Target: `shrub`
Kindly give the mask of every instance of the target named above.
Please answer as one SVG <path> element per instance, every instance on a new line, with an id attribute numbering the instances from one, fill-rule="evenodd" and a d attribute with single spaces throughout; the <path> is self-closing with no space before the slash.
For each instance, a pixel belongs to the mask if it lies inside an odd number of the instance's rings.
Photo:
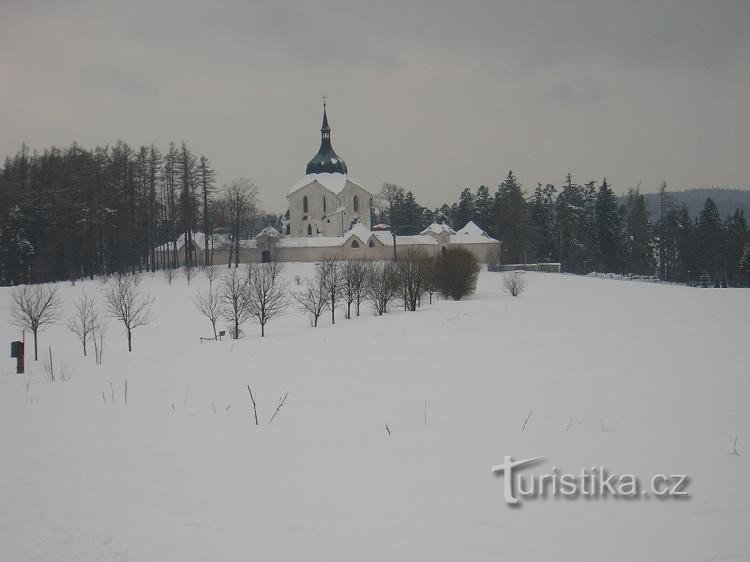
<path id="1" fill-rule="evenodd" d="M 504 289 L 506 292 L 515 297 L 521 294 L 526 289 L 526 280 L 522 273 L 515 271 L 514 272 L 505 274 L 503 279 Z"/>
<path id="2" fill-rule="evenodd" d="M 436 284 L 443 295 L 457 301 L 474 292 L 480 267 L 478 260 L 471 252 L 463 248 L 458 247 L 449 249 L 437 260 L 435 271 Z"/>

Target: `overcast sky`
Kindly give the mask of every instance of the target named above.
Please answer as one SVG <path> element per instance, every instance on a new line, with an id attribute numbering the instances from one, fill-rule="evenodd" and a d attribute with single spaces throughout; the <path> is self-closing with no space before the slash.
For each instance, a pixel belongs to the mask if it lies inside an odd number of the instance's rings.
<path id="1" fill-rule="evenodd" d="M 327 95 L 333 147 L 347 163 L 351 176 L 374 192 L 386 181 L 404 185 L 428 206 L 454 200 L 463 187 L 494 186 L 511 168 L 529 190 L 538 182 L 559 184 L 569 170 L 580 183 L 606 175 L 620 193 L 642 181 L 644 191 L 653 191 L 663 179 L 674 189 L 715 186 L 747 189 L 750 184 L 750 0 L 581 0 L 361 2 L 356 0 L 287 2 L 217 1 L 66 1 L 0 0 L 0 155 L 12 154 L 24 141 L 33 148 L 68 145 L 74 140 L 87 147 L 123 140 L 134 146 L 184 141 L 211 160 L 222 183 L 243 175 L 261 187 L 261 201 L 270 210 L 284 210 L 286 193 L 318 149 L 322 94 Z"/>

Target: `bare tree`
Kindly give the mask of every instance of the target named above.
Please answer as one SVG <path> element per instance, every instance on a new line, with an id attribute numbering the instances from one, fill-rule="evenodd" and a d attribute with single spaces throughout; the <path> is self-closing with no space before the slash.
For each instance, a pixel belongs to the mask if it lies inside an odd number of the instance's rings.
<path id="1" fill-rule="evenodd" d="M 356 275 L 354 287 L 355 297 L 354 302 L 356 310 L 356 315 L 360 316 L 361 305 L 367 295 L 368 285 L 368 281 L 373 269 L 373 262 L 364 259 L 359 261 L 360 267 Z"/>
<path id="2" fill-rule="evenodd" d="M 398 275 L 399 288 L 407 309 L 415 312 L 422 295 L 426 290 L 428 284 L 430 257 L 422 250 L 412 248 L 403 252 L 401 258 L 396 264 Z"/>
<path id="3" fill-rule="evenodd" d="M 162 273 L 164 277 L 168 282 L 171 287 L 173 281 L 176 277 L 178 274 L 178 270 L 174 268 L 169 267 L 165 267 L 167 268 L 163 269 Z"/>
<path id="4" fill-rule="evenodd" d="M 275 261 L 261 264 L 248 264 L 247 275 L 247 285 L 250 313 L 256 320 L 261 328 L 261 336 L 264 337 L 265 326 L 269 320 L 282 314 L 288 305 L 288 288 L 282 277 L 284 269 L 283 265 Z"/>
<path id="5" fill-rule="evenodd" d="M 339 297 L 341 297 L 344 284 L 341 263 L 332 256 L 328 256 L 319 262 L 316 269 L 316 274 L 319 278 L 320 282 L 327 294 L 327 305 L 331 312 L 331 316 L 332 324 L 335 324 L 335 311 Z"/>
<path id="6" fill-rule="evenodd" d="M 221 303 L 218 291 L 211 287 L 209 289 L 205 294 L 199 292 L 195 297 L 194 302 L 196 307 L 210 322 L 212 326 L 214 339 L 218 337 L 216 328 L 216 324 L 221 314 Z"/>
<path id="7" fill-rule="evenodd" d="M 87 357 L 87 343 L 92 338 L 95 324 L 98 318 L 98 312 L 96 308 L 94 297 L 83 291 L 79 298 L 74 303 L 75 315 L 67 320 L 66 324 L 69 330 L 76 335 L 82 344 L 84 357 Z"/>
<path id="8" fill-rule="evenodd" d="M 189 264 L 185 266 L 184 271 L 183 273 L 188 285 L 188 287 L 191 283 L 192 278 L 195 276 L 195 269 L 191 264 L 190 266 Z"/>
<path id="9" fill-rule="evenodd" d="M 209 286 L 212 287 L 214 282 L 218 276 L 218 271 L 216 267 L 212 264 L 204 267 L 204 272 L 206 276 L 209 281 Z"/>
<path id="10" fill-rule="evenodd" d="M 230 185 L 225 187 L 220 203 L 220 211 L 223 215 L 229 231 L 230 241 L 228 267 L 231 267 L 232 256 L 234 252 L 235 269 L 239 264 L 239 243 L 241 232 L 249 222 L 256 209 L 256 204 L 258 189 L 251 181 L 245 178 L 239 178 L 232 181 Z"/>
<path id="11" fill-rule="evenodd" d="M 142 295 L 132 276 L 117 273 L 109 282 L 104 292 L 107 310 L 112 317 L 122 322 L 127 332 L 128 352 L 132 352 L 132 332 L 138 327 L 146 325 L 152 321 L 151 306 L 155 299 L 150 296 Z"/>
<path id="12" fill-rule="evenodd" d="M 101 366 L 105 339 L 108 326 L 108 322 L 97 316 L 93 326 L 92 339 L 94 346 L 96 364 Z"/>
<path id="13" fill-rule="evenodd" d="M 360 304 L 363 298 L 367 271 L 367 262 L 360 260 L 348 260 L 342 263 L 341 267 L 342 285 L 342 289 L 341 293 L 347 306 L 346 311 L 346 318 L 351 319 L 351 305 L 356 302 L 356 313 L 359 317 L 360 308 Z"/>
<path id="14" fill-rule="evenodd" d="M 381 316 L 387 311 L 387 307 L 397 290 L 398 286 L 398 276 L 394 262 L 377 262 L 371 269 L 368 279 L 366 297 L 372 304 L 377 314 Z"/>
<path id="15" fill-rule="evenodd" d="M 520 272 L 516 271 L 510 273 L 506 273 L 503 277 L 503 281 L 504 291 L 515 297 L 520 295 L 526 289 L 526 279 Z"/>
<path id="16" fill-rule="evenodd" d="M 247 280 L 246 276 L 239 274 L 236 269 L 232 269 L 223 275 L 219 293 L 219 297 L 221 305 L 221 315 L 228 321 L 232 323 L 232 327 L 230 331 L 233 339 L 239 339 L 240 327 L 252 317 L 248 295 Z"/>
<path id="17" fill-rule="evenodd" d="M 292 294 L 292 296 L 299 306 L 301 310 L 310 313 L 312 327 L 317 327 L 320 316 L 328 304 L 328 294 L 321 281 L 320 276 L 316 275 L 313 279 L 307 279 L 300 290 Z"/>
<path id="18" fill-rule="evenodd" d="M 11 297 L 11 314 L 14 324 L 33 333 L 34 345 L 34 360 L 38 361 L 38 332 L 55 323 L 59 317 L 62 304 L 61 300 L 54 285 L 22 285 L 12 290 Z"/>

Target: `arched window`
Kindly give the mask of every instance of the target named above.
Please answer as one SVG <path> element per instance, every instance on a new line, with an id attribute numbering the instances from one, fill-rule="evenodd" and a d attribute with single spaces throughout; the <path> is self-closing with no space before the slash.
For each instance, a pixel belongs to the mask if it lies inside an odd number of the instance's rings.
<path id="1" fill-rule="evenodd" d="M 312 230 L 312 226 L 309 224 L 308 223 L 307 230 L 307 234 L 308 236 L 312 236 L 313 232 Z"/>
<path id="2" fill-rule="evenodd" d="M 358 196 L 356 195 L 354 195 L 353 202 L 353 210 L 354 212 L 358 212 L 359 210 L 359 203 Z"/>
<path id="3" fill-rule="evenodd" d="M 375 247 L 375 244 L 373 239 L 370 239 L 368 243 L 368 246 L 372 248 L 373 247 Z"/>
<path id="4" fill-rule="evenodd" d="M 323 200 L 323 206 L 322 204 L 323 213 L 326 213 L 327 210 L 326 199 L 324 195 Z"/>
<path id="5" fill-rule="evenodd" d="M 309 211 L 309 207 L 308 200 L 307 196 L 304 196 L 303 201 L 303 211 L 304 213 L 308 213 Z"/>
<path id="6" fill-rule="evenodd" d="M 360 246 L 357 240 L 353 240 L 355 241 L 352 241 L 351 246 L 353 248 L 359 248 Z"/>
<path id="7" fill-rule="evenodd" d="M 288 223 L 286 226 L 286 234 L 289 235 L 290 233 L 290 226 Z"/>

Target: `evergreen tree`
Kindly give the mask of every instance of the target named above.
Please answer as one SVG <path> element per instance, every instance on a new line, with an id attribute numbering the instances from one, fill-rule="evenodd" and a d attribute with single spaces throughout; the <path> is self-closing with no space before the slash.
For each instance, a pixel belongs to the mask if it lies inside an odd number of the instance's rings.
<path id="1" fill-rule="evenodd" d="M 543 187 L 540 182 L 532 195 L 529 205 L 529 216 L 532 233 L 535 261 L 554 262 L 558 260 L 557 249 L 555 238 L 555 197 L 556 189 L 550 183 Z"/>
<path id="2" fill-rule="evenodd" d="M 473 221 L 490 235 L 494 236 L 495 232 L 494 209 L 494 202 L 487 186 L 481 185 L 477 190 L 474 200 L 474 209 L 475 209 Z"/>
<path id="3" fill-rule="evenodd" d="M 700 273 L 707 275 L 712 282 L 716 280 L 722 272 L 724 265 L 720 249 L 722 245 L 724 235 L 719 211 L 714 201 L 709 196 L 706 200 L 703 210 L 699 214 L 696 221 L 695 252 L 695 264 Z"/>
<path id="4" fill-rule="evenodd" d="M 724 234 L 722 258 L 723 257 L 722 271 L 725 273 L 729 283 L 733 285 L 739 284 L 740 280 L 740 266 L 748 240 L 748 229 L 743 210 L 736 209 L 734 215 L 726 217 L 723 228 Z"/>
<path id="5" fill-rule="evenodd" d="M 525 199 L 523 188 L 510 170 L 505 179 L 499 186 L 495 198 L 495 207 L 496 231 L 499 239 L 502 243 L 503 263 L 526 263 L 528 259 L 528 251 L 531 245 L 531 230 L 528 215 L 528 205 Z"/>
<path id="6" fill-rule="evenodd" d="M 628 242 L 627 267 L 628 272 L 640 275 L 654 275 L 655 264 L 651 228 L 644 198 L 637 189 L 630 191 L 628 196 L 627 219 L 627 238 Z"/>
<path id="7" fill-rule="evenodd" d="M 556 230 L 557 250 L 563 272 L 582 273 L 584 269 L 584 254 L 582 242 L 584 209 L 584 200 L 582 187 L 572 181 L 572 175 L 568 173 L 561 191 L 556 200 Z"/>
<path id="8" fill-rule="evenodd" d="M 595 214 L 596 234 L 598 243 L 597 254 L 597 266 L 600 271 L 619 273 L 622 269 L 622 222 L 615 195 L 604 177 L 597 194 L 595 205 Z"/>
<path id="9" fill-rule="evenodd" d="M 458 203 L 453 213 L 453 223 L 456 228 L 462 228 L 475 217 L 475 204 L 474 197 L 469 188 L 465 188 L 460 195 Z"/>

